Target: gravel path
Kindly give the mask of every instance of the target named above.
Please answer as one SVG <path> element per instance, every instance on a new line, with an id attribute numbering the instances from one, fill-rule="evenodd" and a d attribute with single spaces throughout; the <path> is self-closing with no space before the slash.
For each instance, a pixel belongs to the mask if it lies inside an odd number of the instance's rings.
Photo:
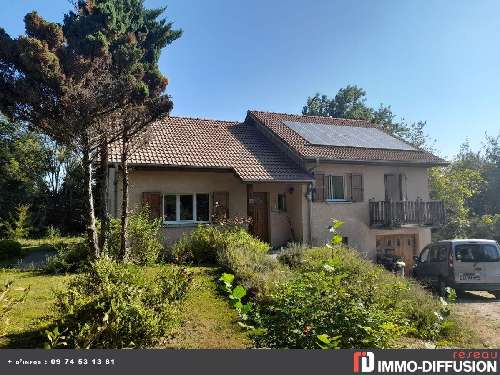
<path id="1" fill-rule="evenodd" d="M 500 301 L 490 294 L 486 292 L 466 292 L 464 295 L 459 297 L 456 307 L 460 315 L 462 315 L 465 321 L 470 323 L 485 346 L 491 348 L 500 348 Z"/>

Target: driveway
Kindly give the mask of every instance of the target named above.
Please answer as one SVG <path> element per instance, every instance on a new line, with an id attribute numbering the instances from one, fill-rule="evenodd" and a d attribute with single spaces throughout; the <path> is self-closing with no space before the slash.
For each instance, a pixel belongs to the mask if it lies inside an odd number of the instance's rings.
<path id="1" fill-rule="evenodd" d="M 456 308 L 465 321 L 470 323 L 485 346 L 491 348 L 500 348 L 500 301 L 490 294 L 486 292 L 466 292 L 458 298 Z"/>

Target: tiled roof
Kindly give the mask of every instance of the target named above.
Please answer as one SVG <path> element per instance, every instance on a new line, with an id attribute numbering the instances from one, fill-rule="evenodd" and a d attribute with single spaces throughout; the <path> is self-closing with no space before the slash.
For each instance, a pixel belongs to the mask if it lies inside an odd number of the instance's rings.
<path id="1" fill-rule="evenodd" d="M 309 181 L 313 178 L 281 152 L 252 124 L 193 118 L 169 117 L 152 125 L 148 143 L 135 151 L 128 160 L 130 165 L 173 167 L 232 169 L 244 181 Z M 110 162 L 119 162 L 120 156 L 117 147 L 111 147 Z"/>
<path id="2" fill-rule="evenodd" d="M 249 111 L 248 116 L 273 132 L 280 140 L 286 144 L 291 151 L 301 158 L 310 159 L 322 159 L 342 161 L 390 162 L 426 165 L 438 165 L 447 164 L 444 160 L 424 150 L 405 150 L 379 149 L 339 146 L 333 146 L 317 145 L 311 144 L 297 133 L 283 123 L 283 121 L 289 121 L 307 123 L 313 123 L 342 126 L 371 127 L 375 125 L 363 120 L 354 120 L 337 118 L 313 116 L 306 116 L 258 111 Z"/>

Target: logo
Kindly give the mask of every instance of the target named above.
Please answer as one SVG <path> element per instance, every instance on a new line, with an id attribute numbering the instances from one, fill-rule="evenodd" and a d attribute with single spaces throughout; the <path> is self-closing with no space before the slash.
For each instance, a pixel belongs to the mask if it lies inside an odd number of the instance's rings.
<path id="1" fill-rule="evenodd" d="M 353 363 L 353 369 L 354 373 L 369 373 L 375 371 L 375 358 L 373 352 L 354 352 Z"/>

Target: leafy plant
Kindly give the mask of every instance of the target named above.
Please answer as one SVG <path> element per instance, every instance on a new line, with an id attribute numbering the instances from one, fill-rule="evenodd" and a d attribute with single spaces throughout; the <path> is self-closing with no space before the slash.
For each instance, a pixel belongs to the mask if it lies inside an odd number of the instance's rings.
<path id="1" fill-rule="evenodd" d="M 143 208 L 130 215 L 129 219 L 127 236 L 129 249 L 128 257 L 127 261 L 135 264 L 146 265 L 152 265 L 158 261 L 164 249 L 161 240 L 160 230 L 161 230 L 161 219 L 151 219 L 149 209 Z M 120 248 L 120 220 L 112 217 L 109 224 L 110 233 L 107 251 L 107 255 L 117 260 Z"/>
<path id="2" fill-rule="evenodd" d="M 297 268 L 303 263 L 304 259 L 304 254 L 307 249 L 305 245 L 297 243 L 290 243 L 287 248 L 283 249 L 280 253 L 277 258 L 279 262 L 292 268 Z"/>
<path id="3" fill-rule="evenodd" d="M 171 331 L 178 323 L 178 306 L 185 296 L 191 281 L 191 274 L 184 269 L 172 266 L 163 268 L 151 279 L 145 276 L 142 269 L 132 265 L 124 265 L 105 258 L 95 261 L 86 273 L 78 276 L 71 282 L 67 291 L 58 293 L 55 307 L 59 315 L 56 332 L 55 327 L 47 332 L 48 346 L 66 346 L 72 348 L 115 348 L 151 346 Z"/>
<path id="4" fill-rule="evenodd" d="M 69 243 L 65 243 L 61 242 L 56 244 L 55 247 L 57 254 L 48 258 L 42 270 L 44 273 L 51 274 L 55 274 L 70 273 L 82 271 L 90 264 L 90 250 L 86 242 L 80 241 L 81 242 Z"/>
<path id="5" fill-rule="evenodd" d="M 340 349 L 340 340 L 341 336 L 339 336 L 331 337 L 325 334 L 320 334 L 322 335 L 317 335 L 317 344 L 320 349 L 328 350 L 331 349 Z"/>

